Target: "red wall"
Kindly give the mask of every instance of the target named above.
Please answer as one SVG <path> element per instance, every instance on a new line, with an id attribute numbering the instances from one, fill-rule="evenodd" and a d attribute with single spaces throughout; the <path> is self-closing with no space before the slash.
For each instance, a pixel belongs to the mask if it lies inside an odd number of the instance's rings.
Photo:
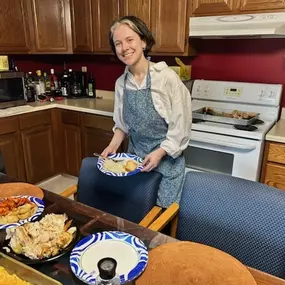
<path id="1" fill-rule="evenodd" d="M 194 43 L 198 51 L 198 55 L 192 60 L 192 77 L 196 78 L 216 80 L 243 81 L 251 82 L 274 83 L 280 83 L 284 85 L 282 104 L 285 107 L 285 49 L 285 39 L 236 39 L 228 40 L 221 39 L 217 40 L 199 40 Z"/>
<path id="2" fill-rule="evenodd" d="M 216 40 L 196 40 L 190 43 L 196 47 L 197 52 L 197 56 L 193 58 L 187 57 L 181 58 L 185 64 L 192 64 L 192 78 L 199 79 L 224 80 L 272 83 L 280 83 L 285 84 L 285 39 L 221 39 Z M 96 79 L 98 89 L 109 90 L 114 90 L 114 83 L 124 70 L 124 65 L 113 56 L 83 55 L 41 55 L 37 56 L 33 55 L 15 55 L 14 59 L 20 70 L 35 72 L 36 69 L 48 70 L 54 67 L 56 72 L 62 72 L 64 60 L 66 63 L 66 67 L 78 70 L 83 66 L 87 66 L 88 71 L 92 71 Z M 156 62 L 164 59 L 168 64 L 175 64 L 174 57 L 153 57 L 152 60 Z M 285 108 L 285 96 L 283 96 L 282 104 Z"/>

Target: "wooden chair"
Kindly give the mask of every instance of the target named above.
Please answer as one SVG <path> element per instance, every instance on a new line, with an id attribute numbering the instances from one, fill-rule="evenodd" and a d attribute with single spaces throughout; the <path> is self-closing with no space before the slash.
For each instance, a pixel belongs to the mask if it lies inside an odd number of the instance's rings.
<path id="1" fill-rule="evenodd" d="M 141 173 L 128 177 L 111 177 L 100 172 L 97 168 L 97 158 L 90 157 L 83 159 L 78 181 L 78 185 L 73 185 L 60 194 L 66 198 L 74 194 L 77 201 L 115 215 L 139 224 L 142 226 L 147 227 L 159 216 L 162 211 L 160 207 L 156 206 L 156 202 L 158 189 L 161 179 L 161 175 L 155 172 L 145 173 Z"/>
<path id="2" fill-rule="evenodd" d="M 171 235 L 176 237 L 181 240 L 188 240 L 212 246 L 222 250 L 232 255 L 246 265 L 285 279 L 285 268 L 284 264 L 285 254 L 285 224 L 284 220 L 285 214 L 285 191 L 284 191 L 256 182 L 225 175 L 207 173 L 189 172 L 187 174 L 181 197 L 180 205 L 174 204 L 158 217 L 156 221 L 149 226 L 149 229 L 159 231 L 165 227 L 165 225 L 171 222 Z"/>

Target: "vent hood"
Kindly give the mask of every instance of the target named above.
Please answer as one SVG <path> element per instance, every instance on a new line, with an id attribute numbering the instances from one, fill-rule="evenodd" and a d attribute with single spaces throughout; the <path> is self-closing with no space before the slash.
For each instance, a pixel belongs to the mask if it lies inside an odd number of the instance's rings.
<path id="1" fill-rule="evenodd" d="M 230 37 L 234 38 L 236 37 L 240 38 L 255 37 L 263 38 L 285 37 L 285 12 L 281 13 L 274 13 L 252 14 L 246 14 L 222 16 L 198 17 L 191 17 L 189 22 L 190 28 L 189 26 L 190 37 L 211 38 L 215 38 L 219 37 L 224 38 Z"/>

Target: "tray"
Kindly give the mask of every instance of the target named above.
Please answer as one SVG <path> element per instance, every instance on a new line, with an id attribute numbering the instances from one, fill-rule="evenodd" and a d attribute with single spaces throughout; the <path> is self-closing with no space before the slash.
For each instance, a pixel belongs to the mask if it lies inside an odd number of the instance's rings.
<path id="1" fill-rule="evenodd" d="M 246 112 L 238 110 L 223 109 L 207 107 L 203 107 L 194 111 L 192 111 L 192 117 L 196 119 L 200 119 L 205 121 L 209 121 L 223 123 L 237 125 L 242 125 L 246 126 L 252 124 L 255 120 L 259 118 L 259 113 L 251 112 Z M 240 115 L 248 116 L 248 118 L 234 118 L 230 117 L 230 114 L 237 113 L 238 111 Z"/>
<path id="2" fill-rule="evenodd" d="M 34 285 L 61 285 L 63 284 L 49 277 L 30 267 L 22 263 L 15 260 L 0 252 L 0 266 L 4 267 L 10 274 L 15 274 L 20 278 L 25 281 L 29 282 Z"/>

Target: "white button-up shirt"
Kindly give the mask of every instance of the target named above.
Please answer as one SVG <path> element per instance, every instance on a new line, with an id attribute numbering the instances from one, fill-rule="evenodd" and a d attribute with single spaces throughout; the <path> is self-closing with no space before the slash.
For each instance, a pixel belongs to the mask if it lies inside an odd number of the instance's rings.
<path id="1" fill-rule="evenodd" d="M 177 74 L 173 70 L 169 68 L 165 62 L 161 62 L 150 65 L 151 87 L 151 93 L 154 106 L 155 109 L 168 125 L 168 129 L 165 140 L 161 143 L 160 147 L 164 149 L 166 153 L 174 158 L 178 157 L 188 145 L 189 141 L 192 121 L 191 100 L 190 93 Z M 128 134 L 129 129 L 123 118 L 123 113 L 124 79 L 127 72 L 128 74 L 128 79 L 126 83 L 126 88 L 133 90 L 146 89 L 146 76 L 140 87 L 136 82 L 128 67 L 126 67 L 125 72 L 117 79 L 115 87 L 115 95 L 114 118 L 115 125 L 113 129 L 114 131 L 117 127 L 127 134 Z"/>

